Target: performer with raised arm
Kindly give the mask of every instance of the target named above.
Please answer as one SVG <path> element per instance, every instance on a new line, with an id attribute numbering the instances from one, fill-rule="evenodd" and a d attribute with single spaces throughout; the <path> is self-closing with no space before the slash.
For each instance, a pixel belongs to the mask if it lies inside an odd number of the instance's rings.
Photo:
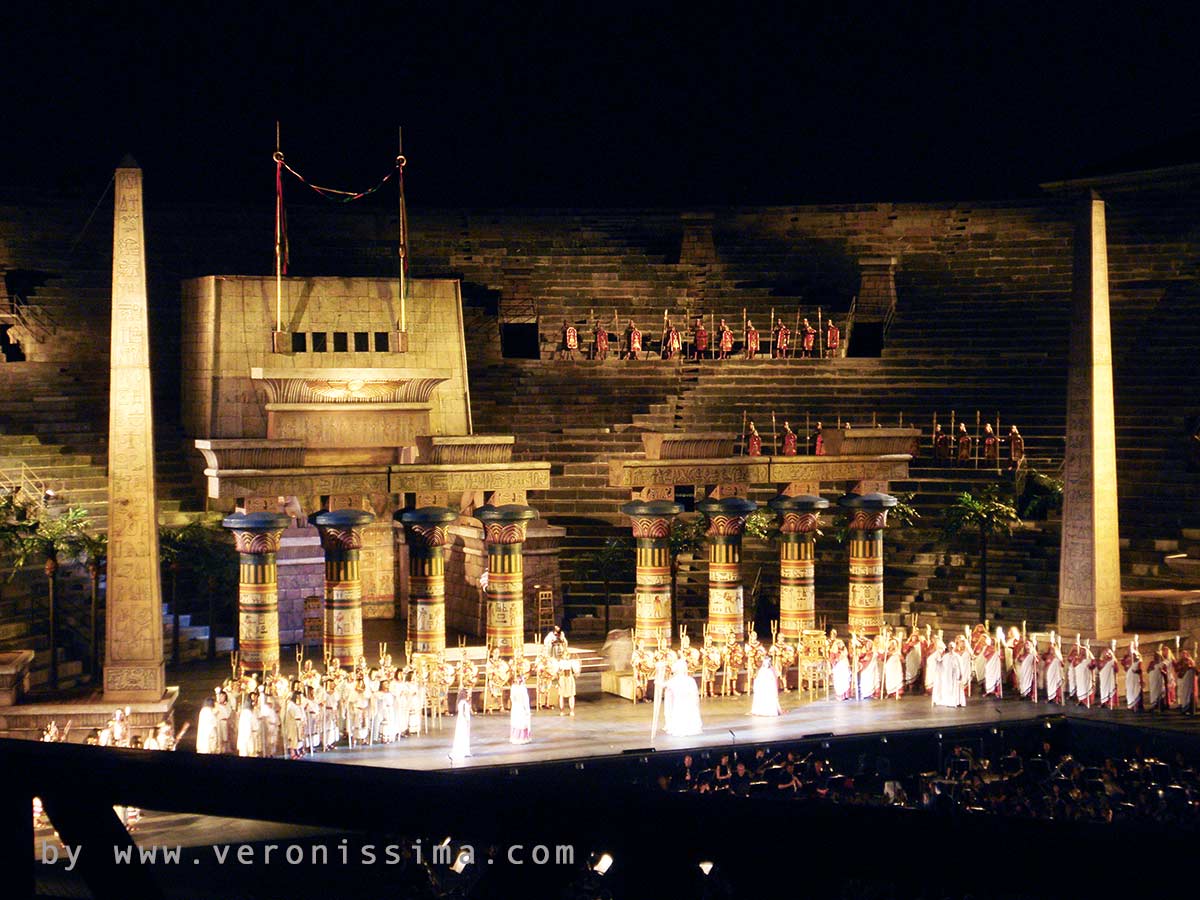
<path id="1" fill-rule="evenodd" d="M 961 707 L 966 706 L 966 694 L 965 685 L 969 678 L 969 668 L 965 635 L 958 635 L 953 646 L 943 646 L 936 655 L 936 677 L 932 694 L 932 702 L 934 706 Z"/>
<path id="2" fill-rule="evenodd" d="M 880 654 L 874 640 L 870 638 L 862 638 L 855 651 L 858 657 L 859 699 L 879 699 L 881 683 L 880 676 Z M 852 642 L 856 639 L 852 635 Z"/>
<path id="3" fill-rule="evenodd" d="M 844 641 L 836 636 L 836 631 L 831 641 L 829 657 L 830 679 L 834 700 L 850 700 L 853 695 L 853 685 L 850 658 Z"/>
<path id="4" fill-rule="evenodd" d="M 994 638 L 985 634 L 981 653 L 976 658 L 983 658 L 983 695 L 999 699 L 1003 697 L 1004 653 L 1004 637 L 1002 629 L 998 627 Z"/>
<path id="5" fill-rule="evenodd" d="M 935 637 L 932 633 L 931 626 L 927 624 L 923 652 L 923 681 L 924 693 L 931 696 L 935 689 L 938 670 L 938 662 L 940 655 L 945 649 L 943 632 L 940 628 Z"/>
<path id="6" fill-rule="evenodd" d="M 682 344 L 680 333 L 668 318 L 665 322 L 664 331 L 661 344 L 661 353 L 663 359 L 672 360 L 681 354 Z"/>
<path id="7" fill-rule="evenodd" d="M 576 327 L 564 320 L 561 331 L 559 350 L 559 359 L 574 359 L 575 351 L 579 349 L 578 331 Z"/>
<path id="8" fill-rule="evenodd" d="M 754 327 L 752 321 L 747 320 L 744 335 L 744 355 L 745 359 L 750 360 L 754 359 L 759 349 L 759 333 Z"/>
<path id="9" fill-rule="evenodd" d="M 773 358 L 779 359 L 786 358 L 789 349 L 791 333 L 786 325 L 782 316 L 779 316 L 773 330 L 772 353 Z"/>
<path id="10" fill-rule="evenodd" d="M 718 352 L 717 359 L 722 360 L 728 359 L 733 347 L 734 338 L 732 330 L 728 326 L 725 319 L 721 319 L 718 329 L 717 340 L 717 348 Z"/>
<path id="11" fill-rule="evenodd" d="M 1167 664 L 1164 651 L 1166 646 L 1161 645 L 1148 663 L 1146 670 L 1147 694 L 1147 709 L 1157 712 L 1167 708 L 1167 698 L 1165 668 Z"/>
<path id="12" fill-rule="evenodd" d="M 1095 696 L 1095 673 L 1093 665 L 1094 656 L 1090 648 L 1090 639 L 1086 640 L 1077 656 L 1075 667 L 1075 687 L 1077 704 L 1090 708 Z"/>
<path id="13" fill-rule="evenodd" d="M 639 359 L 642 348 L 642 333 L 637 327 L 634 320 L 630 319 L 625 332 L 625 358 L 632 361 Z"/>
<path id="14" fill-rule="evenodd" d="M 899 699 L 903 696 L 905 681 L 904 660 L 901 651 L 901 637 L 891 636 L 886 637 L 883 645 L 882 680 L 882 691 L 884 698 Z"/>
<path id="15" fill-rule="evenodd" d="M 924 649 L 925 641 L 921 631 L 914 627 L 912 634 L 908 636 L 901 648 L 901 652 L 903 659 L 905 687 L 906 691 L 913 693 L 918 692 L 923 688 L 922 675 L 925 654 Z"/>
<path id="16" fill-rule="evenodd" d="M 1139 636 L 1135 635 L 1121 662 L 1122 667 L 1125 671 L 1125 692 L 1127 708 L 1131 710 L 1141 710 L 1143 701 L 1142 668 L 1141 655 L 1139 651 Z"/>
<path id="17" fill-rule="evenodd" d="M 1180 653 L 1174 665 L 1178 688 L 1177 692 L 1179 709 L 1185 715 L 1190 716 L 1194 714 L 1196 701 L 1197 675 L 1196 662 L 1188 651 L 1184 649 Z"/>
<path id="18" fill-rule="evenodd" d="M 1116 640 L 1112 639 L 1110 645 L 1103 650 L 1099 658 L 1092 663 L 1097 673 L 1099 706 L 1115 709 L 1117 705 L 1119 678 L 1119 670 L 1116 655 Z"/>
<path id="19" fill-rule="evenodd" d="M 1022 698 L 1036 702 L 1038 698 L 1038 671 L 1040 659 L 1036 642 L 1031 635 L 1022 635 L 1019 639 L 1014 657 L 1014 682 L 1018 695 Z"/>
<path id="20" fill-rule="evenodd" d="M 1045 676 L 1045 696 L 1047 701 L 1062 705 L 1064 701 L 1064 663 L 1061 651 L 1061 636 L 1056 636 L 1055 632 L 1051 630 L 1049 647 L 1043 657 Z"/>

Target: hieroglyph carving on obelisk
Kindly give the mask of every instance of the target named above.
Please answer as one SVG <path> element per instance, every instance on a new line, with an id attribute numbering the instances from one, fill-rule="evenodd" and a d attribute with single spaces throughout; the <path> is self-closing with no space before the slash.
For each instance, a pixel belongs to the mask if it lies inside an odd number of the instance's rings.
<path id="1" fill-rule="evenodd" d="M 158 701 L 164 694 L 163 632 L 155 478 L 144 233 L 142 171 L 128 158 L 115 173 L 115 195 L 110 369 L 109 452 L 109 538 L 107 559 L 105 699 L 115 701 Z"/>
<path id="2" fill-rule="evenodd" d="M 1090 192 L 1080 202 L 1075 234 L 1072 314 L 1069 359 L 1067 424 L 1058 622 L 1063 632 L 1105 639 L 1120 633 L 1123 627 L 1120 593 L 1119 547 L 1112 355 L 1109 302 L 1105 210 L 1104 202 Z"/>

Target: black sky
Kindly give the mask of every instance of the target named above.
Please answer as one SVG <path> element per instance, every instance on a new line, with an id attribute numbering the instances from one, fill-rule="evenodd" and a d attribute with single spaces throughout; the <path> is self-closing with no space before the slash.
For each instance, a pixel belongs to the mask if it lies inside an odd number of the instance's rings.
<path id="1" fill-rule="evenodd" d="M 434 14 L 435 7 L 395 4 L 389 14 L 297 3 L 266 7 L 255 17 L 221 4 L 181 12 L 162 2 L 91 9 L 56 3 L 5 22 L 0 185 L 91 191 L 102 187 L 125 151 L 137 156 L 159 198 L 270 200 L 274 120 L 283 122 L 283 150 L 291 163 L 317 181 L 359 189 L 386 172 L 394 156 L 397 123 L 404 125 L 409 193 L 413 206 L 678 205 L 917 199 L 980 199 L 1035 194 L 1039 182 L 1103 170 L 1117 160 L 1179 162 L 1195 147 L 1198 113 L 1194 17 L 1187 7 L 932 4 L 604 5 L 582 14 L 567 5 L 494 4 Z"/>

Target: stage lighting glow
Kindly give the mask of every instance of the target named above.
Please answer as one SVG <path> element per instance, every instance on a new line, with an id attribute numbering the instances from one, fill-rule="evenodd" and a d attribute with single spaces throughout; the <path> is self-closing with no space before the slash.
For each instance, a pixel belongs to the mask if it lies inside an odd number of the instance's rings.
<path id="1" fill-rule="evenodd" d="M 603 853 L 592 867 L 595 872 L 603 876 L 611 866 L 613 862 L 613 857 L 608 853 Z"/>
<path id="2" fill-rule="evenodd" d="M 465 850 L 461 850 L 451 868 L 457 874 L 461 874 L 471 864 L 471 854 Z"/>
<path id="3" fill-rule="evenodd" d="M 440 844 L 439 846 L 445 847 L 450 844 L 452 839 L 451 836 L 447 835 Z"/>
<path id="4" fill-rule="evenodd" d="M 698 864 L 700 869 L 705 876 L 709 875 L 714 867 L 714 863 L 710 861 L 703 861 Z"/>

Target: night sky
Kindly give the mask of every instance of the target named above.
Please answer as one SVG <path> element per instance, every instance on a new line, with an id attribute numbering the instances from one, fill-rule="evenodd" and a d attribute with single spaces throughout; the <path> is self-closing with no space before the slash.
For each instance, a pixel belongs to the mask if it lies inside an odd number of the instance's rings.
<path id="1" fill-rule="evenodd" d="M 437 17 L 398 3 L 392 16 L 283 4 L 255 19 L 176 11 L 173 4 L 101 6 L 98 14 L 59 4 L 5 21 L 0 185 L 98 193 L 125 151 L 138 158 L 157 199 L 272 201 L 274 120 L 283 122 L 283 149 L 290 163 L 316 181 L 357 190 L 370 185 L 393 165 L 397 125 L 403 125 L 411 206 L 644 206 L 926 199 L 979 199 L 1034 195 L 1040 182 L 1131 166 L 1197 161 L 1196 31 L 1184 6 L 1134 7 L 1098 20 L 1083 7 L 945 4 L 800 5 L 699 4 L 635 7 L 598 4 L 584 16 L 564 12 L 568 5 L 495 4 Z"/>

